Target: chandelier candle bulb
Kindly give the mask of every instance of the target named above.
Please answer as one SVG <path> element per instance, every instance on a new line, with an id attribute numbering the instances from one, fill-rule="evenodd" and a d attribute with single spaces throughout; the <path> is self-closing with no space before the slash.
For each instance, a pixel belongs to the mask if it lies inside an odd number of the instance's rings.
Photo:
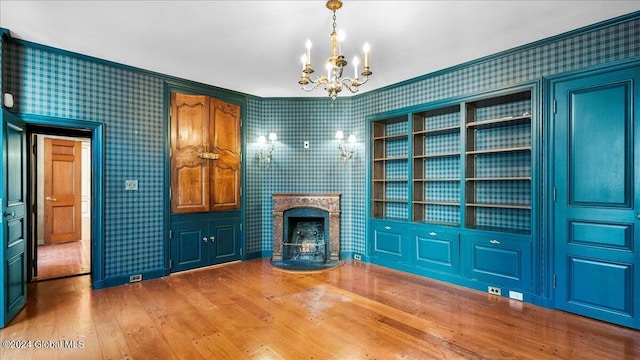
<path id="1" fill-rule="evenodd" d="M 364 53 L 364 66 L 365 68 L 369 67 L 369 55 L 370 47 L 368 43 L 365 43 L 363 47 Z"/>
<path id="2" fill-rule="evenodd" d="M 359 60 L 357 56 L 355 56 L 353 60 L 354 72 L 354 80 L 357 79 L 358 79 L 358 70 L 357 68 L 359 64 Z"/>
<path id="3" fill-rule="evenodd" d="M 310 58 L 311 59 L 310 55 L 311 43 L 310 39 L 307 39 L 306 44 L 307 53 L 306 56 L 306 64 L 309 65 L 311 64 Z"/>

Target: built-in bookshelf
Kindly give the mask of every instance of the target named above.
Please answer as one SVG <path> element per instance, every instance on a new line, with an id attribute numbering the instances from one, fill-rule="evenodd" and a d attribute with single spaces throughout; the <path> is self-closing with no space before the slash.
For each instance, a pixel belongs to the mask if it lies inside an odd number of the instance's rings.
<path id="1" fill-rule="evenodd" d="M 460 183 L 461 179 L 460 162 L 460 105 L 454 105 L 446 107 L 414 113 L 412 119 L 413 150 L 412 155 L 412 222 L 456 226 L 460 225 Z"/>
<path id="2" fill-rule="evenodd" d="M 531 230 L 531 182 L 532 178 L 531 91 L 524 91 L 465 103 L 466 146 L 465 193 L 465 225 L 468 228 L 530 234 Z"/>
<path id="3" fill-rule="evenodd" d="M 405 115 L 372 122 L 371 138 L 372 148 L 372 172 L 371 179 L 372 185 L 371 214 L 372 218 L 408 220 L 408 117 Z"/>

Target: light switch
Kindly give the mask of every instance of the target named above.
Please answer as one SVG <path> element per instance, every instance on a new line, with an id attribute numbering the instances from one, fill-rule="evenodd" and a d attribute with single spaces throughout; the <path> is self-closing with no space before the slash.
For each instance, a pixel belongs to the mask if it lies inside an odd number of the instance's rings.
<path id="1" fill-rule="evenodd" d="M 138 190 L 138 180 L 125 180 L 125 190 Z"/>

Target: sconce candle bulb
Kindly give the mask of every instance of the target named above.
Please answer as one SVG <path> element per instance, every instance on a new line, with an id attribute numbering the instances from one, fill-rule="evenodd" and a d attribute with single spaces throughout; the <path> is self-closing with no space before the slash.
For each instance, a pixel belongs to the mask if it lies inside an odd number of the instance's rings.
<path id="1" fill-rule="evenodd" d="M 259 150 L 258 155 L 259 159 L 264 161 L 268 167 L 271 162 L 274 149 L 275 149 L 275 141 L 277 140 L 277 136 L 275 132 L 273 132 L 268 135 L 268 139 L 272 142 L 269 146 L 265 147 L 266 139 L 264 135 L 260 135 L 257 141 L 259 145 Z"/>
<path id="2" fill-rule="evenodd" d="M 344 138 L 344 132 L 339 129 L 336 133 L 335 138 L 338 139 L 338 148 L 339 154 L 343 161 L 343 166 L 347 164 L 348 160 L 352 158 L 354 154 L 354 145 L 356 141 L 356 137 L 352 134 L 348 137 L 347 141 L 350 145 L 348 146 L 342 143 L 342 141 Z"/>

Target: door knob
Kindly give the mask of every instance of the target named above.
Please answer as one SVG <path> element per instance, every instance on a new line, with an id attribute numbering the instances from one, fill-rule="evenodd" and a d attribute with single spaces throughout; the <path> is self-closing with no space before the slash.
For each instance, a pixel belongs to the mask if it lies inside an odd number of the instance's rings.
<path id="1" fill-rule="evenodd" d="M 215 240 L 215 236 L 211 236 L 210 239 L 213 243 Z"/>
<path id="2" fill-rule="evenodd" d="M 5 217 L 14 217 L 16 213 L 12 210 L 13 211 L 8 212 L 10 211 L 5 211 L 4 214 Z"/>
<path id="3" fill-rule="evenodd" d="M 44 199 L 50 201 L 58 201 L 56 200 L 58 199 L 54 198 L 48 196 Z"/>
<path id="4" fill-rule="evenodd" d="M 202 241 L 203 240 L 205 242 L 209 241 L 208 240 L 207 237 L 203 237 Z"/>
<path id="5" fill-rule="evenodd" d="M 640 214 L 636 214 L 636 218 L 639 219 L 640 219 Z"/>

